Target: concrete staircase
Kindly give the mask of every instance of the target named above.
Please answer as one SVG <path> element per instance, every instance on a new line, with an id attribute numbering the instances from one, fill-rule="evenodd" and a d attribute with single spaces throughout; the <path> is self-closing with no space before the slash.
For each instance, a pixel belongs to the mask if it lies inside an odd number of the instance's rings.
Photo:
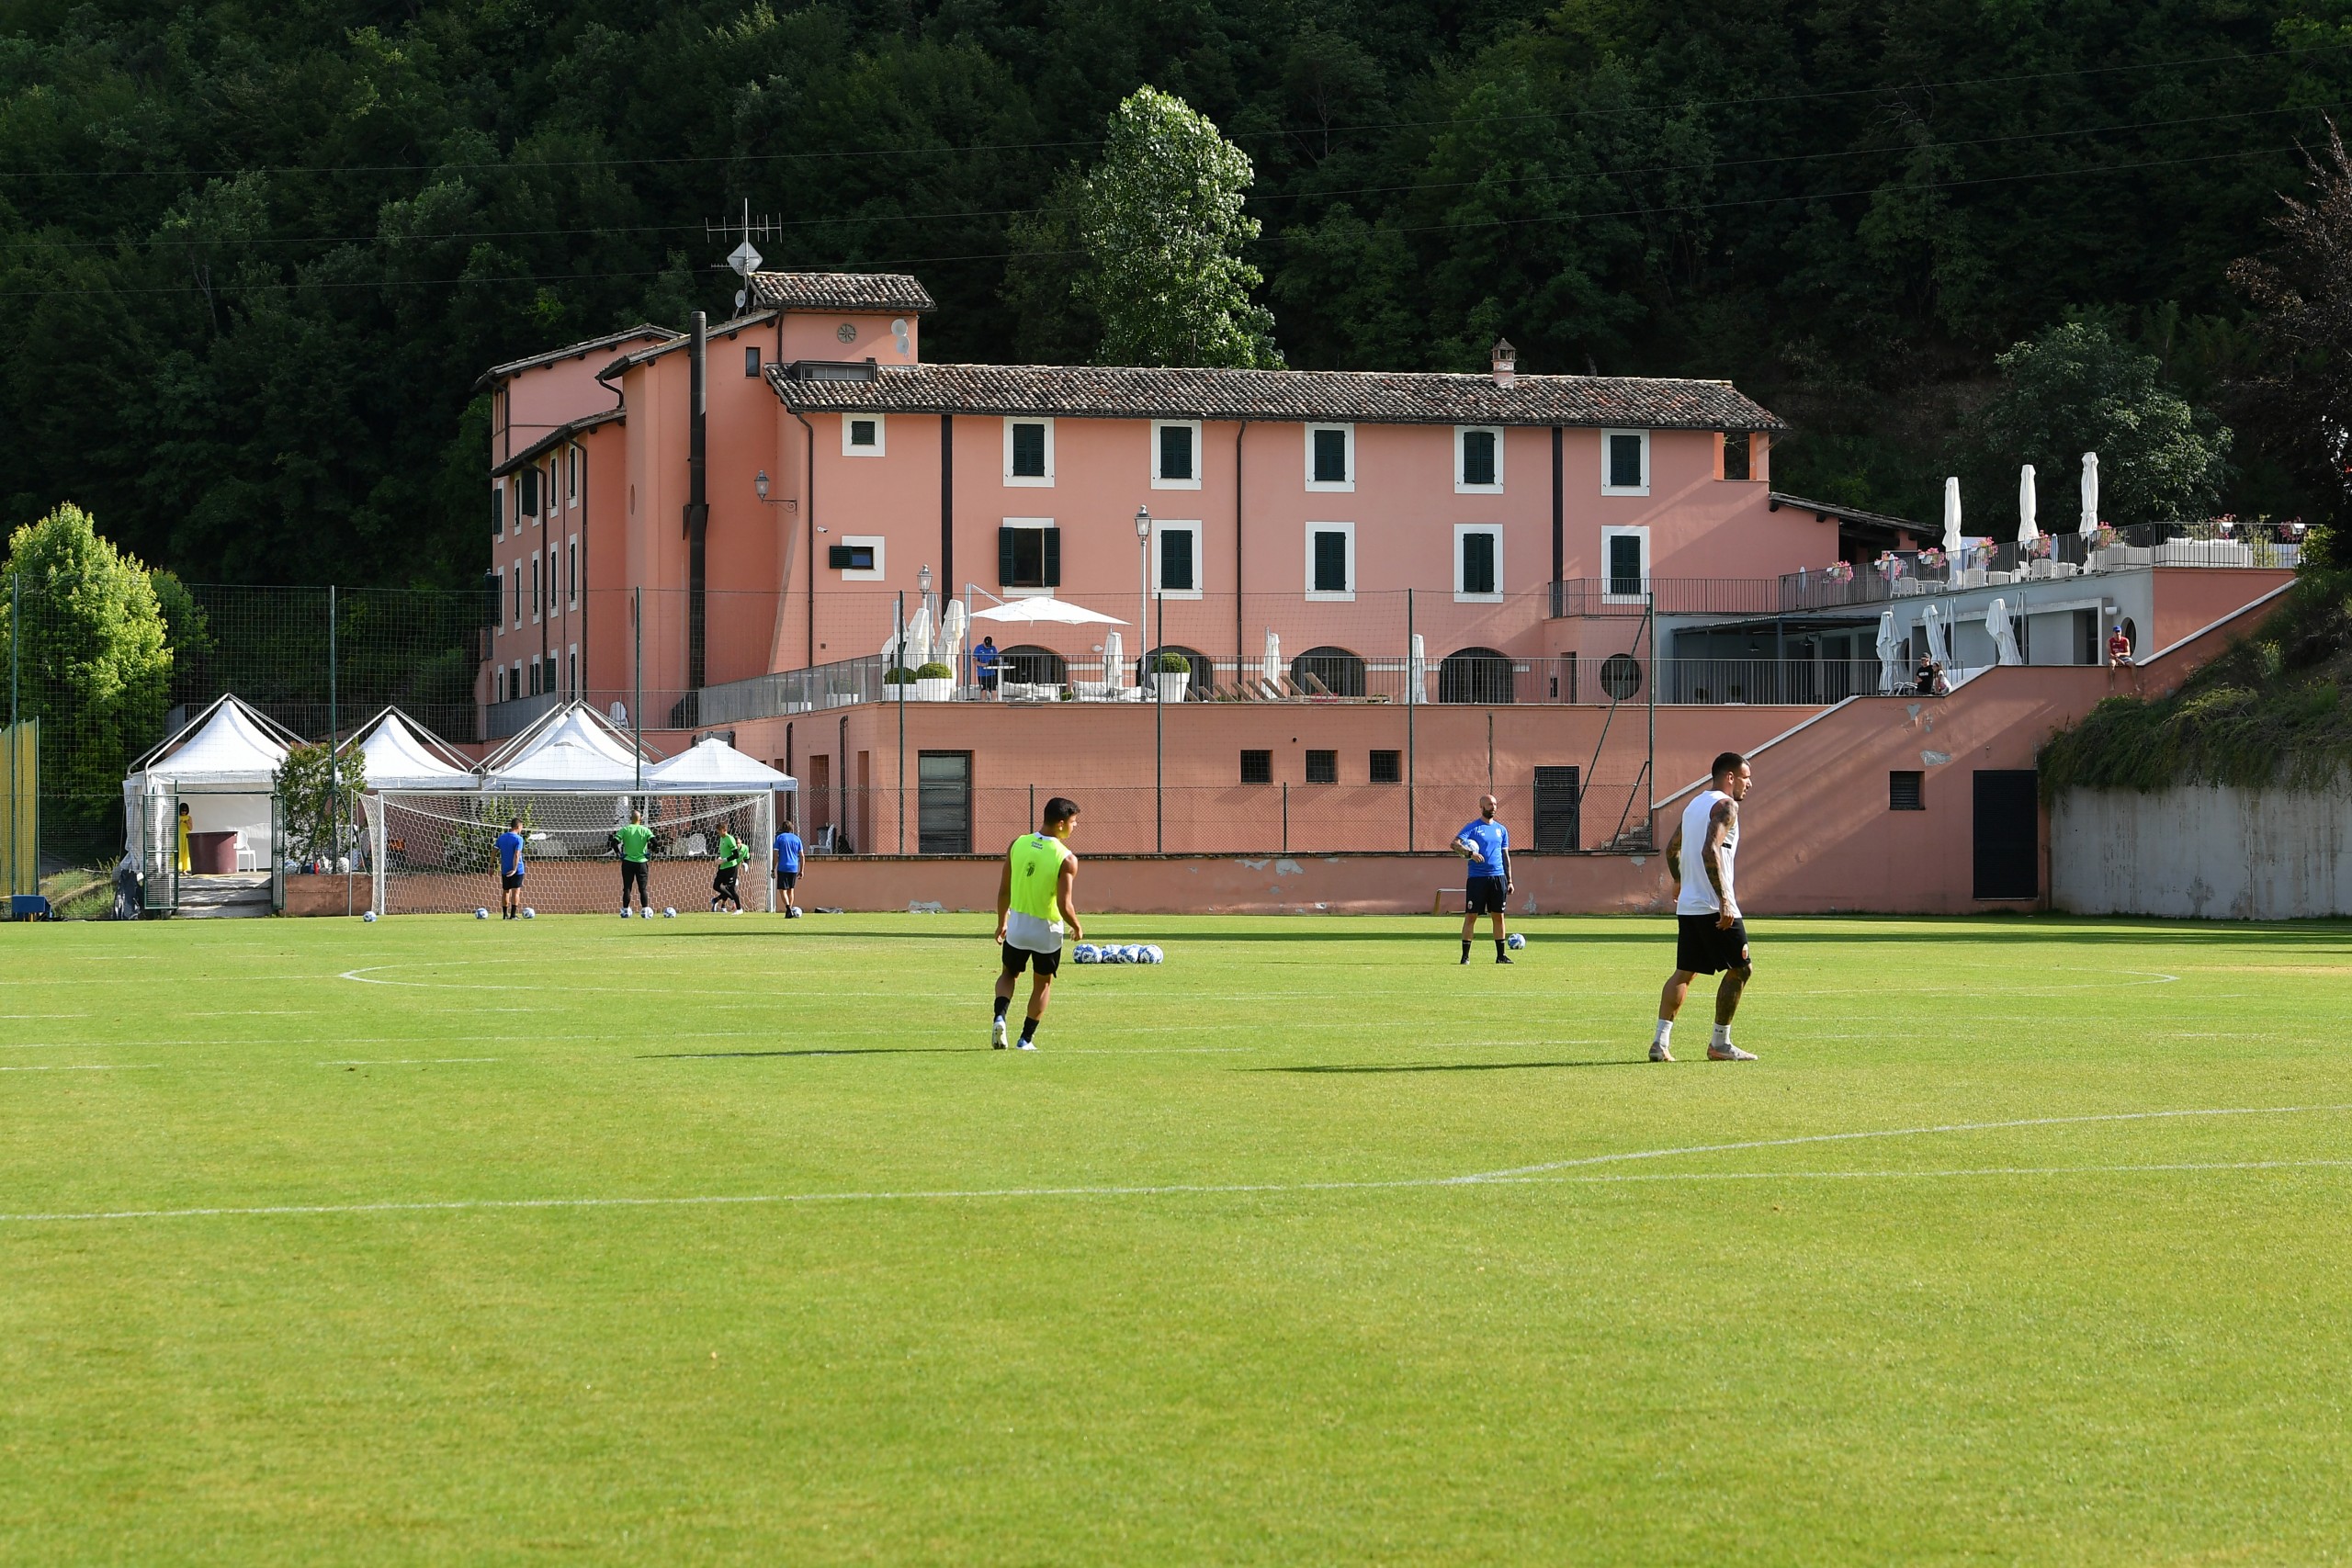
<path id="1" fill-rule="evenodd" d="M 182 918 L 230 918 L 266 917 L 271 913 L 270 874 L 266 872 L 210 875 L 182 875 L 178 882 L 177 915 Z"/>

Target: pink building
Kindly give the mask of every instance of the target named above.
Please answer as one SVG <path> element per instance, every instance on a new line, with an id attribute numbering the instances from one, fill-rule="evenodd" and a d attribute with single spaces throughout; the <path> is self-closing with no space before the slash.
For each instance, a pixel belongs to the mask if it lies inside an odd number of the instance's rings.
<path id="1" fill-rule="evenodd" d="M 1974 558 L 1973 576 L 1921 560 L 1916 525 L 1774 493 L 1768 478 L 1778 419 L 1724 381 L 1520 374 L 1502 343 L 1487 375 L 924 364 L 919 340 L 931 299 L 907 276 L 752 274 L 749 314 L 688 335 L 645 326 L 492 369 L 493 535 L 481 704 L 492 738 L 571 698 L 630 717 L 666 749 L 712 728 L 798 776 L 809 837 L 864 852 L 829 874 L 886 878 L 864 854 L 989 854 L 1028 820 L 1033 789 L 1081 795 L 1095 850 L 1150 855 L 1438 854 L 1486 788 L 1537 851 L 1579 852 L 1557 874 L 1612 908 L 1631 897 L 1589 852 L 1644 849 L 1654 812 L 1720 749 L 1756 747 L 1843 704 L 1885 702 L 1893 637 L 1904 666 L 1942 635 L 1956 670 L 2004 663 L 1996 626 L 2021 633 L 2019 668 L 1994 668 L 1947 700 L 1949 713 L 2019 681 L 2096 701 L 2106 632 L 2125 624 L 2146 652 L 2184 640 L 2278 582 L 2259 558 Z M 917 690 L 883 683 L 900 618 L 936 631 L 953 602 L 976 615 L 948 679 Z M 1979 810 L 1935 780 L 1956 755 L 1924 744 L 1918 781 L 1883 779 L 1881 757 L 1837 785 L 1885 812 Z M 2017 773 L 2064 704 L 2011 703 L 1972 771 Z M 1915 907 L 1975 907 L 1947 866 Z M 1079 608 L 1081 624 L 1021 625 L 1037 599 Z M 1004 658 L 985 684 L 967 654 L 987 634 Z M 1163 694 L 1150 649 L 1181 656 L 1184 679 Z M 1442 859 L 1413 872 L 1411 905 L 1443 884 Z M 1883 552 L 1906 563 L 1907 579 L 1871 571 Z M 1789 884 L 1791 907 L 1836 901 Z"/>

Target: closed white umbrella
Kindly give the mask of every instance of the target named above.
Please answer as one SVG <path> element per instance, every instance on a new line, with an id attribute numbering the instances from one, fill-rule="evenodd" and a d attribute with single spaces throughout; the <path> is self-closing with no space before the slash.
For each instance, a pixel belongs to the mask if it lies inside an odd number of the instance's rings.
<path id="1" fill-rule="evenodd" d="M 1944 488 L 1942 546 L 1951 570 L 1960 570 L 1963 541 L 1962 533 L 1962 513 L 1959 480 L 1955 475 L 1946 478 Z"/>
<path id="2" fill-rule="evenodd" d="M 1125 626 L 1125 621 L 1055 597 L 1043 596 L 1013 600 L 972 613 L 972 621 L 1015 626 L 1069 626 L 1091 625 Z"/>
<path id="3" fill-rule="evenodd" d="M 1106 634 L 1102 649 L 1104 682 L 1111 692 L 1115 693 L 1125 688 L 1124 667 L 1125 654 L 1123 634 L 1116 629 Z"/>
<path id="4" fill-rule="evenodd" d="M 1271 697 L 1282 695 L 1283 665 L 1278 634 L 1270 626 L 1265 635 L 1261 672 L 1261 688 L 1263 694 Z"/>
<path id="5" fill-rule="evenodd" d="M 929 661 L 931 642 L 929 608 L 925 606 L 919 608 L 909 617 L 902 630 L 894 632 L 882 649 L 886 663 L 912 669 Z"/>
<path id="6" fill-rule="evenodd" d="M 967 611 L 963 600 L 950 599 L 942 614 L 942 626 L 936 657 L 958 672 L 957 679 L 962 680 L 964 642 L 968 630 Z"/>
<path id="7" fill-rule="evenodd" d="M 1947 618 L 1939 614 L 1937 607 L 1931 604 L 1925 609 L 1924 623 L 1930 659 L 1949 673 L 1951 670 Z"/>
<path id="8" fill-rule="evenodd" d="M 1997 663 L 2001 665 L 2021 665 L 2023 661 L 2014 633 L 2008 608 L 2004 599 L 1995 598 L 1987 608 L 1986 630 L 1995 645 Z"/>
<path id="9" fill-rule="evenodd" d="M 1415 632 L 1410 637 L 1409 646 L 1407 702 L 1419 704 L 1427 702 L 1428 666 L 1424 637 Z"/>
<path id="10" fill-rule="evenodd" d="M 2095 535 L 2098 525 L 2098 458 L 2095 451 L 2083 454 L 2080 486 L 2081 512 L 2078 532 L 2085 536 Z"/>
<path id="11" fill-rule="evenodd" d="M 1894 615 L 1891 610 L 1882 613 L 1875 646 L 1881 660 L 1881 693 L 1891 694 L 1900 690 L 1905 679 L 1904 659 L 1905 645 L 1895 635 Z"/>
<path id="12" fill-rule="evenodd" d="M 2019 515 L 2018 540 L 2021 554 L 2023 547 L 2039 538 L 2041 534 L 2036 523 L 2037 510 L 2036 475 L 2033 465 L 2021 465 L 2018 504 Z"/>

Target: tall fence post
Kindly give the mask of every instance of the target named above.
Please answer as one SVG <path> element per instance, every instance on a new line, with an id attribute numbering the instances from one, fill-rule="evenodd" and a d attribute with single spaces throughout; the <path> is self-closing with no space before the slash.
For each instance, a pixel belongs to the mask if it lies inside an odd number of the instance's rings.
<path id="1" fill-rule="evenodd" d="M 327 868 L 332 874 L 345 847 L 345 817 L 339 781 L 339 711 L 337 590 L 331 582 L 327 588 L 329 687 L 330 821 L 334 829 Z M 352 912 L 349 879 L 346 868 L 346 916 Z M 273 851 L 282 862 L 282 847 L 273 840 Z"/>
<path id="2" fill-rule="evenodd" d="M 635 791 L 642 794 L 643 763 L 642 739 L 643 681 L 642 660 L 643 628 L 642 624 L 643 589 L 641 584 L 632 588 L 634 639 L 633 659 L 633 702 L 630 712 L 633 748 L 636 757 Z"/>
<path id="3" fill-rule="evenodd" d="M 21 635 L 21 573 L 11 574 L 9 742 L 7 751 L 7 798 L 10 886 L 6 892 L 15 894 L 22 863 L 17 824 L 22 809 L 20 795 L 22 732 L 18 699 L 18 651 Z M 38 867 L 34 891 L 38 891 Z"/>
<path id="4" fill-rule="evenodd" d="M 898 854 L 905 855 L 905 704 L 909 676 L 900 674 L 893 689 L 897 696 L 898 724 L 897 764 Z M 894 613 L 893 670 L 906 670 L 904 592 L 900 590 L 896 596 Z M 890 671 L 886 671 L 886 679 L 890 678 Z"/>
<path id="5" fill-rule="evenodd" d="M 1164 592 L 1157 596 L 1158 633 L 1156 643 L 1148 660 L 1153 682 L 1155 723 L 1155 853 L 1164 853 L 1164 727 L 1165 684 L 1159 666 L 1166 648 Z"/>
<path id="6" fill-rule="evenodd" d="M 1286 856 L 1289 852 L 1289 781 L 1283 780 L 1281 785 L 1281 852 Z"/>
<path id="7" fill-rule="evenodd" d="M 1415 626 L 1414 590 L 1406 590 L 1408 632 L 1406 656 L 1407 676 L 1407 711 L 1406 785 L 1408 829 L 1405 849 L 1408 854 L 1413 852 L 1417 836 L 1416 801 L 1416 710 L 1419 705 L 1413 669 L 1411 653 Z"/>

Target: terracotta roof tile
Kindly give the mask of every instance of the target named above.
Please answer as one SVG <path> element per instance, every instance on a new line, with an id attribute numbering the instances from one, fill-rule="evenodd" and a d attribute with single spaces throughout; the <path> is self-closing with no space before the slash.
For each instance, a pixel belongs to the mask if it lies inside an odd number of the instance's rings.
<path id="1" fill-rule="evenodd" d="M 913 276 L 890 274 L 789 272 L 754 272 L 749 279 L 750 300 L 757 306 L 794 310 L 889 310 L 920 313 L 935 310 L 934 302 Z"/>
<path id="2" fill-rule="evenodd" d="M 1643 429 L 1785 430 L 1784 423 L 1724 381 L 1638 378 L 1522 375 L 1501 386 L 1489 375 L 982 365 L 878 367 L 873 379 L 795 379 L 788 365 L 771 367 L 770 381 L 786 405 L 803 412 L 1013 414 L 1124 418 L 1274 419 L 1285 421 L 1597 426 Z"/>

